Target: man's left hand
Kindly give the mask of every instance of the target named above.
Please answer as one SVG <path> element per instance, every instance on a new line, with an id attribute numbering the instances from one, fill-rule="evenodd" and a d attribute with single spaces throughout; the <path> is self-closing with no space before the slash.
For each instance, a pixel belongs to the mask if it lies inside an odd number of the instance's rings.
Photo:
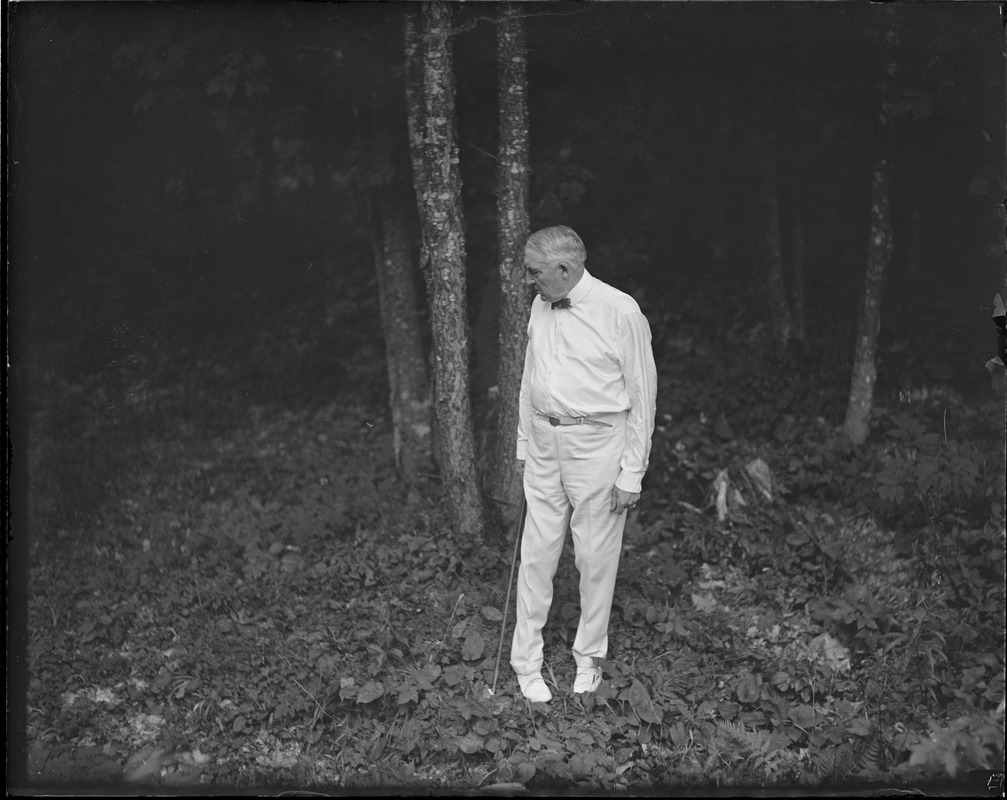
<path id="1" fill-rule="evenodd" d="M 612 490 L 610 507 L 611 511 L 620 514 L 635 506 L 640 497 L 640 493 L 634 493 L 623 490 L 616 486 Z"/>

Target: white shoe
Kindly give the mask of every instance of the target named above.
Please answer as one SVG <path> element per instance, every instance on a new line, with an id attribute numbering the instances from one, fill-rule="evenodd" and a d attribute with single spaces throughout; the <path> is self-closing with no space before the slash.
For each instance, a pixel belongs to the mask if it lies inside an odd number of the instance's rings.
<path id="1" fill-rule="evenodd" d="M 601 683 L 601 669 L 598 667 L 578 667 L 573 689 L 575 694 L 580 694 L 594 692 Z"/>
<path id="2" fill-rule="evenodd" d="M 542 677 L 541 672 L 537 671 L 536 672 L 517 676 L 518 682 L 523 696 L 531 702 L 549 702 L 552 698 L 552 694 Z"/>

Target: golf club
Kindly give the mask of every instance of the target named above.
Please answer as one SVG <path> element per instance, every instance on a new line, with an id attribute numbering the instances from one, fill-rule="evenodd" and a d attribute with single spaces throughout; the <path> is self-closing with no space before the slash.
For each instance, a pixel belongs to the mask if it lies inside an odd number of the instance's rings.
<path id="1" fill-rule="evenodd" d="M 518 530 L 514 546 L 504 610 L 501 626 L 493 683 L 489 692 L 490 696 L 495 695 L 499 673 L 501 655 L 509 610 L 509 606 L 514 579 L 514 573 L 523 534 L 527 509 L 526 499 L 522 495 L 522 500 Z"/>

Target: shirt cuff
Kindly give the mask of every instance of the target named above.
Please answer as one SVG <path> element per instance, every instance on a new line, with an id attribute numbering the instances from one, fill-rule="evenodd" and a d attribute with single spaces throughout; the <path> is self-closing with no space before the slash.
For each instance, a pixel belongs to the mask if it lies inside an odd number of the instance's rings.
<path id="1" fill-rule="evenodd" d="M 644 473 L 634 472 L 622 470 L 615 484 L 616 487 L 624 491 L 632 493 L 640 493 L 641 491 Z"/>
<path id="2" fill-rule="evenodd" d="M 526 460 L 527 448 L 527 440 L 518 440 L 517 443 L 516 456 L 517 460 L 522 461 Z"/>

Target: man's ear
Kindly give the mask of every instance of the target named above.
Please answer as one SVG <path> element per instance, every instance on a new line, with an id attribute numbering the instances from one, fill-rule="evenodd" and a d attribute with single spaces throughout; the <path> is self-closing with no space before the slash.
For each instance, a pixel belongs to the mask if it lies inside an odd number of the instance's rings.
<path id="1" fill-rule="evenodd" d="M 569 271 L 566 265 L 561 263 L 560 265 L 559 263 L 559 269 L 564 276 L 568 274 Z"/>

